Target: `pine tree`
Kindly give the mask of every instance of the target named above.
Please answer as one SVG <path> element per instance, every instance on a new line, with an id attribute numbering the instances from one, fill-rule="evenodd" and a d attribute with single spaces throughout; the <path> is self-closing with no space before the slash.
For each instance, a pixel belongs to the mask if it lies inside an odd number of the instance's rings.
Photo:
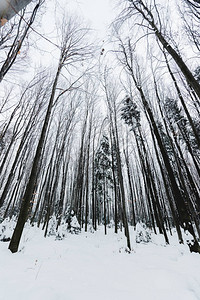
<path id="1" fill-rule="evenodd" d="M 111 161 L 110 154 L 111 156 L 109 141 L 107 136 L 103 135 L 103 136 L 100 142 L 100 145 L 96 153 L 95 160 L 95 180 L 96 184 L 97 208 L 100 222 L 101 208 L 103 203 L 103 218 L 105 229 L 105 235 L 107 232 L 107 221 L 109 218 L 108 213 L 107 215 L 107 210 L 109 198 L 108 188 L 112 185 L 112 172 Z"/>
<path id="2" fill-rule="evenodd" d="M 132 128 L 130 129 L 132 130 L 136 130 L 134 129 L 140 126 L 140 111 L 138 111 L 137 106 L 131 99 L 128 95 L 124 100 L 123 102 L 124 106 L 121 110 L 122 111 L 121 116 L 122 119 L 124 119 L 125 123 Z"/>

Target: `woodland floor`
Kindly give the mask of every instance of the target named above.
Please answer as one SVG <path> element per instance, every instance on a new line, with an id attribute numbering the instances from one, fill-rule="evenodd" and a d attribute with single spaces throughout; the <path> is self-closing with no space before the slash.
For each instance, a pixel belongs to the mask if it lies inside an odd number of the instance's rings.
<path id="1" fill-rule="evenodd" d="M 200 254 L 190 253 L 186 245 L 179 245 L 175 237 L 171 238 L 171 245 L 166 246 L 161 235 L 153 235 L 150 243 L 136 243 L 133 231 L 131 232 L 132 238 L 132 251 L 129 255 L 125 250 L 125 238 L 121 232 L 117 235 L 113 233 L 113 229 L 109 229 L 107 237 L 103 232 L 103 227 L 94 233 L 67 234 L 64 240 L 55 240 L 55 236 L 43 237 L 44 231 L 28 225 L 24 231 L 19 253 L 13 254 L 8 250 L 8 242 L 0 242 L 0 300 L 46 300 L 115 300 L 147 300 L 200 300 Z"/>

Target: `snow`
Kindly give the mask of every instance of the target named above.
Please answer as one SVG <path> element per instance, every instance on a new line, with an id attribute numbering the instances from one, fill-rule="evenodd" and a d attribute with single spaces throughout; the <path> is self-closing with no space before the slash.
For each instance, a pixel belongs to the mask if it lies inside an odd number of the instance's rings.
<path id="1" fill-rule="evenodd" d="M 195 300 L 200 299 L 200 254 L 190 253 L 186 245 L 178 245 L 176 237 L 171 238 L 171 245 L 166 246 L 162 236 L 151 234 L 151 241 L 147 243 L 136 243 L 134 230 L 131 228 L 132 245 L 133 249 L 130 254 L 125 251 L 126 242 L 123 233 L 114 234 L 112 227 L 107 231 L 109 235 L 105 236 L 103 227 L 94 233 L 89 233 L 72 234 L 68 233 L 63 240 L 56 240 L 55 236 L 44 238 L 44 232 L 40 229 L 26 225 L 18 254 L 12 254 L 8 249 L 8 242 L 0 242 L 0 300 L 41 300 L 45 299 L 52 300 L 88 300 L 92 299 L 99 300 L 120 300 L 124 299 L 145 300 Z"/>

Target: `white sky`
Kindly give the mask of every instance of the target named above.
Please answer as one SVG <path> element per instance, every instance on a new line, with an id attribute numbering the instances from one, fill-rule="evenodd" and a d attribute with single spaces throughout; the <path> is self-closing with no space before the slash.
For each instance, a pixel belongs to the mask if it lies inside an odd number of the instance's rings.
<path id="1" fill-rule="evenodd" d="M 99 34 L 103 34 L 106 35 L 107 29 L 107 27 L 111 22 L 115 15 L 114 9 L 113 8 L 114 4 L 113 6 L 114 1 L 112 0 L 82 0 L 73 2 L 76 3 L 75 8 L 76 9 L 78 14 L 82 15 L 91 22 L 91 27 L 98 30 Z M 69 3 L 69 7 L 71 5 L 70 1 Z"/>
<path id="2" fill-rule="evenodd" d="M 116 15 L 117 14 L 114 8 L 115 3 L 116 5 L 116 0 L 60 0 L 47 0 L 46 3 L 46 11 L 44 15 L 43 19 L 45 19 L 45 23 L 47 26 L 47 32 L 51 27 L 51 17 L 49 17 L 49 14 L 54 14 L 55 6 L 58 11 L 65 10 L 68 14 L 72 13 L 76 15 L 84 18 L 89 24 L 92 29 L 97 30 L 97 35 L 103 37 L 107 35 L 108 27 Z"/>
<path id="3" fill-rule="evenodd" d="M 109 33 L 108 28 L 111 23 L 114 19 L 116 17 L 117 13 L 114 7 L 116 4 L 116 0 L 54 0 L 47 0 L 43 9 L 42 8 L 43 14 L 41 23 L 41 27 L 35 29 L 50 40 L 55 42 L 57 31 L 55 25 L 55 10 L 57 15 L 64 10 L 68 14 L 74 14 L 83 18 L 92 30 L 94 28 L 94 38 L 101 43 L 99 45 L 105 45 L 108 38 Z M 37 43 L 36 41 L 37 47 L 42 50 L 46 50 L 42 53 L 42 57 L 34 50 L 31 60 L 37 65 L 41 63 L 44 63 L 48 65 L 52 63 L 55 57 L 55 47 L 54 47 L 43 39 L 37 36 L 36 35 Z"/>

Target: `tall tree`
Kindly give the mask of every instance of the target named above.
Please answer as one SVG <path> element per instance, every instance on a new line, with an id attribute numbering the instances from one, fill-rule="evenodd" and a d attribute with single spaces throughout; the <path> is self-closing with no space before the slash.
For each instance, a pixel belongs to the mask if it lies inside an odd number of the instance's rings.
<path id="1" fill-rule="evenodd" d="M 198 82 L 195 78 L 192 72 L 186 64 L 180 54 L 170 42 L 168 38 L 164 35 L 163 27 L 161 23 L 157 5 L 154 0 L 154 6 L 146 4 L 146 2 L 142 0 L 128 0 L 128 5 L 127 12 L 125 12 L 125 18 L 131 18 L 136 14 L 141 17 L 141 26 L 146 26 L 149 31 L 153 33 L 159 42 L 169 55 L 171 56 L 185 78 L 188 84 L 195 92 L 200 99 L 200 86 Z"/>
<path id="2" fill-rule="evenodd" d="M 39 164 L 41 156 L 45 141 L 46 134 L 48 127 L 51 115 L 52 110 L 56 95 L 57 87 L 62 70 L 68 66 L 72 65 L 88 56 L 89 51 L 88 45 L 85 45 L 84 40 L 86 35 L 88 31 L 87 29 L 83 30 L 78 23 L 72 19 L 67 22 L 63 22 L 62 27 L 62 39 L 60 55 L 59 61 L 56 73 L 53 84 L 44 122 L 41 133 L 32 167 L 30 176 L 25 191 L 20 212 L 18 219 L 11 241 L 9 245 L 9 249 L 13 252 L 17 252 L 24 226 L 26 221 L 31 199 L 34 191 L 34 187 L 36 182 L 36 178 Z M 73 83 L 62 91 L 57 97 L 57 98 L 67 92 L 73 87 L 74 83 Z"/>
<path id="3" fill-rule="evenodd" d="M 98 210 L 100 210 L 103 203 L 103 221 L 105 230 L 105 234 L 107 234 L 107 226 L 108 214 L 107 210 L 109 198 L 108 190 L 109 184 L 111 187 L 112 181 L 111 163 L 110 152 L 110 147 L 108 138 L 105 134 L 101 139 L 100 144 L 95 156 L 95 186 L 96 194 L 97 200 L 96 198 Z"/>

